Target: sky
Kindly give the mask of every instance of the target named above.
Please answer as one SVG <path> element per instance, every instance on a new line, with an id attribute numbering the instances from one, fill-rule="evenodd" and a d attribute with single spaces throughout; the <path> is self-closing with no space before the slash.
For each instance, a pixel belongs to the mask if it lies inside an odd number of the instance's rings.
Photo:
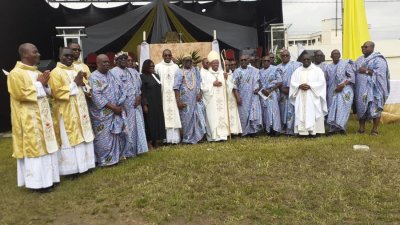
<path id="1" fill-rule="evenodd" d="M 336 11 L 335 8 L 335 0 L 282 0 L 283 4 L 283 11 L 284 23 L 289 23 L 293 25 L 288 29 L 289 34 L 307 34 L 320 31 L 321 29 L 321 20 L 326 19 L 335 18 Z M 396 39 L 400 39 L 400 0 L 365 0 L 365 4 L 368 24 L 370 25 L 370 32 L 372 40 Z M 340 0 L 338 0 L 338 17 L 341 18 Z"/>

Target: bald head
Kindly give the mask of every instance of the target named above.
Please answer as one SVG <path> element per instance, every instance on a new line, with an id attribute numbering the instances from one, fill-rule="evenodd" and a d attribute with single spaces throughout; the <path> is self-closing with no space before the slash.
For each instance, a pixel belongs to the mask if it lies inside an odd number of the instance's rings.
<path id="1" fill-rule="evenodd" d="M 362 47 L 361 45 L 362 50 L 362 54 L 363 53 L 365 57 L 367 57 L 374 52 L 374 48 L 375 46 L 374 42 L 370 41 L 368 41 L 364 43 Z"/>
<path id="2" fill-rule="evenodd" d="M 171 62 L 172 58 L 172 54 L 171 50 L 167 49 L 165 49 L 162 54 L 162 55 L 164 62 L 169 63 Z"/>
<path id="3" fill-rule="evenodd" d="M 209 69 L 209 63 L 210 63 L 208 59 L 207 58 L 203 58 L 202 61 L 202 67 L 207 70 Z"/>
<path id="4" fill-rule="evenodd" d="M 80 47 L 79 43 L 73 42 L 69 42 L 67 46 L 71 49 L 73 54 L 74 60 L 78 60 L 80 56 L 81 51 L 81 47 Z"/>
<path id="5" fill-rule="evenodd" d="M 104 54 L 101 54 L 97 56 L 96 59 L 96 63 L 103 62 L 105 60 L 109 60 L 108 56 Z"/>
<path id="6" fill-rule="evenodd" d="M 285 49 L 286 50 L 282 50 L 280 54 L 283 65 L 284 64 L 288 63 L 290 60 L 290 53 L 289 51 Z"/>
<path id="7" fill-rule="evenodd" d="M 334 64 L 337 64 L 339 62 L 341 55 L 339 50 L 338 49 L 334 49 L 331 53 L 331 58 Z"/>
<path id="8" fill-rule="evenodd" d="M 305 53 L 307 54 L 304 54 L 302 60 L 303 66 L 304 68 L 308 68 L 311 64 L 311 55 L 309 53 Z"/>
<path id="9" fill-rule="evenodd" d="M 271 64 L 271 60 L 269 55 L 267 55 L 263 57 L 262 60 L 262 65 L 264 69 L 270 68 L 269 67 Z"/>
<path id="10" fill-rule="evenodd" d="M 60 57 L 60 62 L 65 65 L 68 66 L 68 67 L 72 65 L 74 58 L 72 52 L 72 50 L 68 48 L 61 48 L 60 50 L 59 59 Z"/>
<path id="11" fill-rule="evenodd" d="M 30 43 L 24 43 L 20 45 L 18 49 L 18 51 L 21 58 L 25 52 L 26 53 L 30 48 L 34 48 L 35 47 L 36 49 L 36 46 Z"/>
<path id="12" fill-rule="evenodd" d="M 96 61 L 97 69 L 100 73 L 105 74 L 107 74 L 107 72 L 110 68 L 110 61 L 108 56 L 104 54 L 101 54 L 97 56 Z"/>
<path id="13" fill-rule="evenodd" d="M 247 68 L 249 61 L 249 56 L 247 55 L 242 55 L 240 58 L 240 65 L 243 69 Z"/>
<path id="14" fill-rule="evenodd" d="M 315 64 L 318 65 L 324 61 L 325 61 L 325 57 L 324 53 L 320 50 L 318 50 L 314 52 L 314 56 Z"/>
<path id="15" fill-rule="evenodd" d="M 371 46 L 374 48 L 375 47 L 375 43 L 371 41 L 368 41 L 364 43 Z"/>
<path id="16" fill-rule="evenodd" d="M 40 54 L 36 46 L 30 43 L 24 43 L 19 46 L 18 50 L 21 60 L 23 63 L 28 65 L 33 66 L 38 64 L 40 60 Z"/>

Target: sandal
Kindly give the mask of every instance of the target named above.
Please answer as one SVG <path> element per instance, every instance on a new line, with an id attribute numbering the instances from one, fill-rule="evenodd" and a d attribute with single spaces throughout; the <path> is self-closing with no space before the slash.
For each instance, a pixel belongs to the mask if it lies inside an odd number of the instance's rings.
<path id="1" fill-rule="evenodd" d="M 379 132 L 378 134 L 378 131 L 374 130 L 371 130 L 371 131 L 370 135 L 373 136 L 378 136 Z"/>

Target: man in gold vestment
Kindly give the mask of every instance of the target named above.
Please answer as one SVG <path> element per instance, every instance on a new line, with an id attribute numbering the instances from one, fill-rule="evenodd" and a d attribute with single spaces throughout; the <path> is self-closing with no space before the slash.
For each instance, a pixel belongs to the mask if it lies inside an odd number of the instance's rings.
<path id="1" fill-rule="evenodd" d="M 67 48 L 60 49 L 60 61 L 55 68 L 51 71 L 49 83 L 54 101 L 53 107 L 55 124 L 55 129 L 58 139 L 61 143 L 61 148 L 59 154 L 59 166 L 61 175 L 67 175 L 86 172 L 88 170 L 95 167 L 95 161 L 93 145 L 94 137 L 85 96 L 83 89 L 85 85 L 84 80 L 84 72 L 74 70 L 72 50 Z"/>
<path id="2" fill-rule="evenodd" d="M 57 150 L 59 149 L 54 130 L 50 107 L 47 96 L 51 92 L 47 84 L 50 77 L 50 72 L 46 71 L 42 73 L 38 71 L 36 65 L 39 63 L 40 55 L 37 48 L 32 44 L 26 43 L 19 46 L 19 52 L 21 60 L 17 62 L 15 67 L 10 73 L 7 80 L 8 88 L 10 95 L 12 122 L 13 157 L 17 159 L 17 174 L 18 186 L 24 186 L 31 189 L 41 189 L 48 188 L 60 181 L 57 154 Z"/>

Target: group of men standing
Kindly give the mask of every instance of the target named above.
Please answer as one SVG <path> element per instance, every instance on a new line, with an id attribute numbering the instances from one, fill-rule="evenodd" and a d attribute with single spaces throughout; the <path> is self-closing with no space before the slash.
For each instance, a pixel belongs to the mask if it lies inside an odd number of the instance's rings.
<path id="1" fill-rule="evenodd" d="M 389 93 L 389 74 L 385 58 L 374 50 L 374 42 L 367 42 L 362 46 L 363 54 L 356 62 L 340 59 L 340 52 L 335 50 L 331 52 L 332 64 L 326 64 L 315 59 L 315 64 L 311 62 L 311 55 L 305 54 L 301 62 L 290 61 L 290 52 L 284 49 L 280 54 L 282 64 L 274 65 L 274 54 L 262 57 L 262 68 L 250 64 L 249 56 L 241 55 L 238 69 L 231 61 L 224 62 L 222 71 L 220 55 L 212 50 L 203 61 L 203 69 L 196 68 L 190 55 L 184 55 L 181 69 L 172 60 L 172 52 L 167 49 L 162 52 L 163 61 L 154 66 L 154 74 L 150 74 L 161 86 L 162 121 L 165 128 L 165 143 L 175 144 L 180 143 L 195 144 L 205 137 L 209 141 L 223 141 L 232 135 L 253 136 L 263 129 L 270 135 L 313 135 L 325 133 L 325 123 L 329 126 L 329 133 L 345 133 L 346 127 L 354 97 L 357 115 L 360 122 L 359 133 L 365 133 L 365 120 L 374 119 L 371 135 L 377 135 L 380 115 Z M 142 105 L 142 81 L 139 73 L 128 66 L 128 53 L 119 52 L 115 58 L 116 67 L 112 68 L 109 58 L 102 54 L 97 57 L 97 70 L 91 74 L 86 65 L 79 61 L 80 45 L 73 43 L 60 50 L 60 61 L 52 71 L 39 72 L 36 67 L 39 61 L 40 54 L 34 45 L 26 43 L 18 47 L 21 58 L 8 77 L 8 87 L 11 98 L 14 158 L 17 158 L 18 185 L 33 189 L 47 188 L 60 181 L 60 175 L 83 173 L 94 167 L 114 165 L 122 159 L 135 156 L 148 151 Z"/>
<path id="2" fill-rule="evenodd" d="M 148 151 L 143 122 L 143 115 L 140 103 L 141 91 L 141 85 L 140 76 L 136 70 L 127 67 L 128 54 L 121 54 L 116 56 L 116 62 L 117 66 L 110 71 L 110 62 L 108 57 L 102 54 L 97 57 L 97 70 L 90 74 L 88 67 L 79 60 L 80 50 L 79 44 L 70 43 L 67 48 L 61 48 L 59 56 L 60 60 L 52 71 L 39 72 L 37 68 L 40 58 L 39 50 L 32 44 L 26 43 L 19 46 L 19 52 L 21 59 L 10 73 L 7 80 L 8 88 L 11 98 L 13 147 L 14 151 L 13 155 L 17 160 L 18 186 L 24 186 L 31 189 L 45 190 L 60 181 L 60 175 L 73 175 L 86 172 L 96 166 L 107 166 L 116 164 L 122 159 L 135 156 Z"/>

